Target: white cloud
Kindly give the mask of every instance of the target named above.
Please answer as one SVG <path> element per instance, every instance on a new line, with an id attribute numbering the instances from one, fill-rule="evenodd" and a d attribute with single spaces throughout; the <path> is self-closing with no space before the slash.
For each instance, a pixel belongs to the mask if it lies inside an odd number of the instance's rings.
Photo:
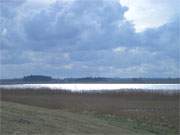
<path id="1" fill-rule="evenodd" d="M 72 64 L 65 64 L 67 65 L 63 65 L 64 70 L 65 69 L 69 69 L 68 70 L 72 69 L 74 65 Z"/>
<path id="2" fill-rule="evenodd" d="M 113 51 L 114 52 L 120 54 L 124 53 L 125 52 L 127 48 L 125 47 L 116 47 L 118 48 L 114 48 Z"/>
<path id="3" fill-rule="evenodd" d="M 70 59 L 70 57 L 69 53 L 64 53 L 63 55 L 65 59 Z"/>
<path id="4" fill-rule="evenodd" d="M 55 3 L 59 3 L 64 4 L 70 3 L 76 0 L 27 0 L 26 4 L 30 5 L 35 8 L 44 8 L 49 6 Z"/>
<path id="5" fill-rule="evenodd" d="M 148 28 L 156 28 L 163 25 L 167 23 L 177 14 L 178 14 L 178 6 L 177 4 L 179 3 L 178 0 L 138 0 L 120 0 L 120 4 L 124 6 L 128 7 L 128 11 L 125 12 L 124 16 L 127 20 L 132 22 L 134 25 L 136 32 L 141 32 L 147 29 Z"/>
<path id="6" fill-rule="evenodd" d="M 44 7 L 48 6 L 56 1 L 57 0 L 27 0 L 27 3 L 33 5 L 35 7 Z"/>
<path id="7" fill-rule="evenodd" d="M 7 33 L 7 29 L 5 28 L 4 27 L 0 33 L 1 36 L 5 36 Z"/>

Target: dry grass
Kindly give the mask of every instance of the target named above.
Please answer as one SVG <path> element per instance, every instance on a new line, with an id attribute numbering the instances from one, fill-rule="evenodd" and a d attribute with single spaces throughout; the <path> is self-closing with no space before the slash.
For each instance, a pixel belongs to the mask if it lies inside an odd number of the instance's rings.
<path id="1" fill-rule="evenodd" d="M 35 90 L 31 89 L 25 90 L 7 90 L 1 89 L 1 100 L 6 101 L 15 102 L 23 104 L 51 109 L 61 109 L 66 110 L 71 112 L 92 114 L 98 118 L 105 120 L 109 122 L 118 126 L 117 120 L 125 119 L 129 121 L 135 121 L 137 125 L 133 125 L 134 128 L 143 128 L 153 133 L 158 134 L 167 135 L 174 134 L 178 134 L 179 126 L 179 97 L 180 97 L 179 93 L 170 94 L 160 93 L 135 92 L 110 92 L 88 93 L 90 92 L 78 93 L 79 92 L 73 93 L 68 91 L 52 90 L 45 89 L 41 90 Z M 112 117 L 106 117 L 110 115 Z"/>

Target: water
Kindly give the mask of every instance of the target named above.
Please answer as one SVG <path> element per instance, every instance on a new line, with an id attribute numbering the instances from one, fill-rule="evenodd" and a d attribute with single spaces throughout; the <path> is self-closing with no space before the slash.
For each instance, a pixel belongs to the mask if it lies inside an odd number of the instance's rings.
<path id="1" fill-rule="evenodd" d="M 130 89 L 136 89 L 153 90 L 180 90 L 180 84 L 83 84 L 77 83 L 75 84 L 23 84 L 5 85 L 0 85 L 0 88 L 12 88 L 10 89 L 17 88 L 21 89 L 24 88 L 44 88 L 55 89 L 59 89 L 75 91 L 80 91 L 100 90 L 113 90 Z"/>

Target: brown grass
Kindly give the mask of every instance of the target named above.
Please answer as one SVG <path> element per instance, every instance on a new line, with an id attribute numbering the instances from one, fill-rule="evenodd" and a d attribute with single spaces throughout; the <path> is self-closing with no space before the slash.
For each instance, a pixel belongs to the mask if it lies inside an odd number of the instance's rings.
<path id="1" fill-rule="evenodd" d="M 24 90 L 16 90 L 18 89 L 10 90 L 6 89 L 1 89 L 1 101 L 8 101 L 35 106 L 43 107 L 51 109 L 62 109 L 67 110 L 73 112 L 91 112 L 98 115 L 104 115 L 109 114 L 113 116 L 123 117 L 132 120 L 134 120 L 149 126 L 150 127 L 154 126 L 159 127 L 166 129 L 172 129 L 177 133 L 179 129 L 179 103 L 180 97 L 179 93 L 169 94 L 163 93 L 145 92 L 141 91 L 137 92 L 85 92 L 82 93 L 78 92 L 73 92 L 58 90 L 39 89 L 39 90 L 30 89 Z"/>

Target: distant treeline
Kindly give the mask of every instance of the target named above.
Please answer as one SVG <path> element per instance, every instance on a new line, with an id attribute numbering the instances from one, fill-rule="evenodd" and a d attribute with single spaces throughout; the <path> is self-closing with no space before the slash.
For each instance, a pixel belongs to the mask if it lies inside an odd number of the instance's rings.
<path id="1" fill-rule="evenodd" d="M 13 84 L 30 83 L 152 83 L 167 84 L 171 84 L 180 83 L 180 78 L 112 78 L 98 77 L 94 77 L 76 78 L 69 78 L 59 79 L 55 79 L 49 76 L 37 75 L 31 75 L 29 76 L 24 76 L 23 78 L 15 79 L 2 79 L 0 80 L 0 84 Z"/>
<path id="2" fill-rule="evenodd" d="M 52 79 L 53 78 L 49 76 L 35 75 L 31 75 L 29 76 L 25 76 L 23 77 L 23 81 L 27 82 L 31 82 L 42 81 L 51 81 Z"/>

